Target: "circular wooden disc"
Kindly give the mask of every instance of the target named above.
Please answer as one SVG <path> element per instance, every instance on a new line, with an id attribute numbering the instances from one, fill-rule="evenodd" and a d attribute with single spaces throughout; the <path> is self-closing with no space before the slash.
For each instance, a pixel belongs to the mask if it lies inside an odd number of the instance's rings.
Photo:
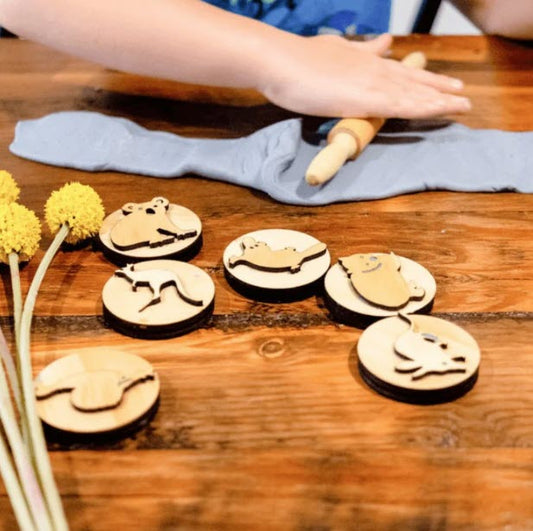
<path id="1" fill-rule="evenodd" d="M 37 412 L 43 422 L 55 429 L 76 434 L 101 434 L 124 429 L 136 423 L 152 410 L 158 399 L 160 388 L 159 378 L 149 363 L 138 356 L 120 351 L 108 350 L 106 351 L 87 349 L 82 352 L 58 359 L 43 369 L 35 381 L 36 389 L 49 385 L 51 390 L 61 388 L 67 382 L 77 382 L 77 393 L 83 392 L 82 386 L 88 387 L 87 379 L 103 375 L 111 377 L 111 381 L 120 381 L 120 377 L 129 378 L 145 375 L 154 375 L 150 378 L 142 379 L 122 391 L 120 401 L 115 407 L 91 411 L 83 411 L 73 405 L 71 395 L 73 391 L 63 390 L 37 400 Z M 90 386 L 97 400 L 107 391 L 95 384 Z M 103 378 L 108 383 L 110 378 Z"/>
<path id="2" fill-rule="evenodd" d="M 468 391 L 476 382 L 480 360 L 480 350 L 474 338 L 467 331 L 452 323 L 432 316 L 411 314 L 407 317 L 415 324 L 416 337 L 405 335 L 411 333 L 410 324 L 401 316 L 391 317 L 378 321 L 366 329 L 362 334 L 357 345 L 360 373 L 364 380 L 379 393 L 397 400 L 416 403 L 437 403 L 455 399 Z M 414 347 L 409 349 L 410 354 L 406 356 L 405 346 L 407 338 Z M 463 357 L 465 361 L 449 362 L 449 359 Z M 438 345 L 445 342 L 446 348 L 438 348 Z"/>
<path id="3" fill-rule="evenodd" d="M 262 300 L 288 300 L 311 295 L 310 291 L 314 289 L 329 267 L 330 263 L 330 255 L 325 245 L 312 236 L 298 231 L 283 229 L 263 229 L 246 234 L 232 241 L 226 248 L 223 254 L 223 260 L 226 276 L 233 287 L 248 296 Z M 243 242 L 244 238 L 252 238 L 259 242 L 264 242 L 274 252 L 289 248 L 295 248 L 294 263 L 299 263 L 303 252 L 317 245 L 323 245 L 325 250 L 315 257 L 303 260 L 298 271 L 291 272 L 288 267 L 284 270 L 267 270 L 244 263 L 230 266 L 230 258 L 243 256 Z M 279 262 L 280 266 L 286 265 L 286 259 L 291 257 L 287 255 Z"/>
<path id="4" fill-rule="evenodd" d="M 396 315 L 399 310 L 390 310 L 372 304 L 358 294 L 353 286 L 347 273 L 340 264 L 336 263 L 329 270 L 324 278 L 325 296 L 325 301 L 334 318 L 342 322 L 353 325 L 366 324 L 380 318 Z M 426 290 L 424 296 L 419 300 L 412 299 L 401 309 L 402 313 L 428 312 L 431 308 L 436 294 L 436 283 L 434 278 L 428 270 L 416 262 L 397 255 L 401 265 L 400 273 L 407 282 L 414 281 Z M 387 253 L 373 253 L 378 257 Z"/>
<path id="5" fill-rule="evenodd" d="M 162 338 L 171 337 L 185 333 L 201 326 L 212 314 L 214 306 L 215 286 L 209 275 L 202 269 L 189 263 L 172 260 L 151 260 L 117 269 L 112 277 L 105 284 L 102 293 L 105 320 L 111 327 L 124 334 L 142 338 Z M 122 276 L 125 272 L 133 279 L 137 279 L 138 284 L 135 289 L 132 281 Z M 160 287 L 160 301 L 154 300 L 154 293 Z M 178 278 L 179 289 L 189 300 L 180 295 L 175 285 Z M 128 267 L 133 267 L 133 272 L 128 271 Z"/>
<path id="6" fill-rule="evenodd" d="M 159 246 L 153 247 L 146 245 L 133 249 L 126 250 L 118 249 L 111 241 L 111 230 L 122 220 L 127 217 L 120 208 L 105 218 L 99 233 L 100 246 L 105 256 L 111 261 L 119 265 L 153 259 L 161 258 L 184 259 L 190 259 L 199 252 L 202 244 L 202 226 L 200 218 L 192 211 L 185 207 L 170 203 L 167 213 L 168 218 L 179 228 L 196 231 L 196 235 Z"/>

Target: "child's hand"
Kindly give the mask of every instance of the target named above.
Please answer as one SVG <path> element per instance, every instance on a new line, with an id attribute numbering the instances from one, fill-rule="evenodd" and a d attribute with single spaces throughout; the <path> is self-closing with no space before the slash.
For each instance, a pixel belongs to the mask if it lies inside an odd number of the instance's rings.
<path id="1" fill-rule="evenodd" d="M 351 42 L 336 36 L 321 36 L 309 38 L 295 37 L 291 46 L 286 43 L 279 55 L 274 53 L 271 57 L 275 62 L 265 69 L 262 86 L 258 88 L 271 102 L 296 112 L 321 116 L 356 117 L 378 116 L 383 117 L 420 118 L 467 111 L 471 108 L 469 99 L 452 94 L 462 89 L 462 81 L 450 77 L 408 67 L 397 61 L 381 57 L 389 50 L 393 38 L 389 35 L 383 35 L 373 40 L 364 42 Z"/>

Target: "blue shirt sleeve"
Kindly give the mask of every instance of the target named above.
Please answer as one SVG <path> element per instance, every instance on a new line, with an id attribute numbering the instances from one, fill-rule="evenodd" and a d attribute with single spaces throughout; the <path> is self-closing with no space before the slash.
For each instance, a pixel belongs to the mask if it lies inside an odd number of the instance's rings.
<path id="1" fill-rule="evenodd" d="M 287 31 L 302 35 L 332 34 L 345 35 L 368 34 L 380 34 L 388 31 L 391 7 L 391 0 L 204 0 L 209 3 L 235 13 L 254 18 Z"/>

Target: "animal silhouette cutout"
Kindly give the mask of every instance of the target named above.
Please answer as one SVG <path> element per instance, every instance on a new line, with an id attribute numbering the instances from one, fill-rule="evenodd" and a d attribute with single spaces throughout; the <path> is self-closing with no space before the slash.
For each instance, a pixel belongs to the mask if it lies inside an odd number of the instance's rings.
<path id="1" fill-rule="evenodd" d="M 466 358 L 464 354 L 459 352 L 457 346 L 441 339 L 435 334 L 419 331 L 413 320 L 406 315 L 399 313 L 400 317 L 409 323 L 409 329 L 398 337 L 394 343 L 394 350 L 403 359 L 395 365 L 395 371 L 402 373 L 411 373 L 411 380 L 419 380 L 430 374 L 440 374 L 466 372 Z"/>
<path id="2" fill-rule="evenodd" d="M 294 248 L 288 247 L 282 249 L 276 250 L 271 249 L 267 243 L 255 240 L 253 237 L 247 236 L 242 241 L 243 254 L 239 256 L 234 256 L 230 257 L 228 262 L 230 267 L 234 267 L 240 264 L 244 264 L 259 270 L 276 272 L 287 271 L 294 273 L 299 272 L 303 263 L 323 255 L 326 251 L 326 244 L 319 242 L 302 251 L 298 251 Z"/>
<path id="3" fill-rule="evenodd" d="M 407 282 L 400 272 L 401 266 L 400 260 L 392 252 L 388 254 L 355 254 L 347 257 L 339 258 L 339 262 L 347 273 L 353 287 L 360 296 L 371 304 L 387 309 L 395 310 L 403 308 L 411 299 L 420 300 L 425 296 L 425 289 L 413 281 Z"/>
<path id="4" fill-rule="evenodd" d="M 78 410 L 85 412 L 92 412 L 116 408 L 122 401 L 125 392 L 132 387 L 145 381 L 155 379 L 154 371 L 149 372 L 141 371 L 129 376 L 121 372 L 113 370 L 97 370 L 78 373 L 65 377 L 50 385 L 39 383 L 35 384 L 35 395 L 38 400 L 43 400 L 59 393 L 70 392 L 70 404 Z"/>
<path id="5" fill-rule="evenodd" d="M 196 306 L 203 306 L 203 301 L 192 298 L 188 293 L 178 275 L 173 271 L 165 269 L 156 269 L 158 268 L 136 270 L 134 264 L 129 264 L 124 267 L 114 272 L 116 276 L 124 278 L 130 282 L 133 291 L 137 291 L 138 286 L 148 287 L 152 293 L 152 297 L 148 303 L 139 310 L 140 313 L 150 306 L 161 303 L 161 291 L 165 288 L 173 285 L 181 299 L 190 304 Z"/>
<path id="6" fill-rule="evenodd" d="M 110 232 L 110 238 L 113 245 L 119 250 L 127 251 L 143 247 L 153 248 L 167 245 L 179 240 L 195 237 L 197 233 L 197 229 L 183 229 L 174 224 L 168 215 L 169 201 L 163 197 L 155 197 L 151 201 L 143 203 L 128 203 L 122 206 L 123 217 L 113 226 Z"/>

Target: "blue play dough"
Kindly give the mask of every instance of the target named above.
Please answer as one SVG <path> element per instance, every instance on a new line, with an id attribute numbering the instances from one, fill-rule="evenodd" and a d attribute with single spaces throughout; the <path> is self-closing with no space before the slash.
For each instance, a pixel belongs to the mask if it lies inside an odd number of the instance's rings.
<path id="1" fill-rule="evenodd" d="M 531 170 L 533 166 L 533 132 L 508 132 L 493 130 L 474 130 L 455 123 L 427 130 L 415 130 L 407 124 L 404 130 L 380 133 L 356 160 L 347 163 L 331 181 L 319 187 L 308 186 L 304 177 L 308 165 L 321 147 L 302 140 L 300 119 L 291 119 L 273 124 L 246 137 L 235 139 L 210 139 L 186 138 L 166 132 L 148 130 L 128 120 L 92 112 L 73 111 L 55 113 L 39 119 L 18 122 L 10 149 L 16 155 L 43 163 L 91 171 L 116 171 L 165 178 L 194 174 L 261 190 L 280 202 L 303 205 L 320 205 L 338 202 L 376 199 L 426 190 L 445 190 L 475 192 L 511 191 L 533 193 Z"/>

